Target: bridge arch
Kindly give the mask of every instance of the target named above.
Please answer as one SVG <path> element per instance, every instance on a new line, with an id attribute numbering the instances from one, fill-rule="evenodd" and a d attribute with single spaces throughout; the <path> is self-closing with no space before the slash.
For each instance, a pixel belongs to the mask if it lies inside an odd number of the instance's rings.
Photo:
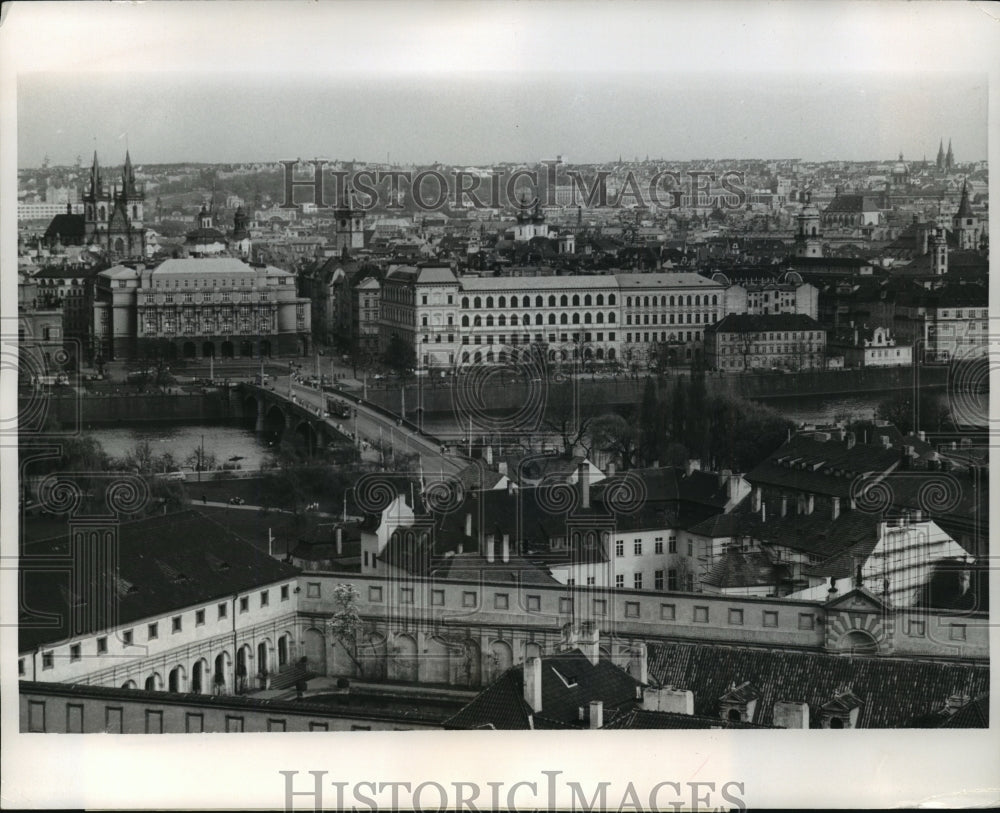
<path id="1" fill-rule="evenodd" d="M 272 404 L 266 408 L 264 419 L 264 429 L 266 433 L 274 436 L 276 440 L 280 440 L 286 431 L 288 422 L 286 414 L 278 404 Z"/>

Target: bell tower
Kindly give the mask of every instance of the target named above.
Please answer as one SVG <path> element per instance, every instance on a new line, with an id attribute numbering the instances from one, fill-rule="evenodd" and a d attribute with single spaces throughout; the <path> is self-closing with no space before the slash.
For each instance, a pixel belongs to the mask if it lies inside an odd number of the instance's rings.
<path id="1" fill-rule="evenodd" d="M 979 245 L 981 230 L 979 219 L 972 210 L 968 193 L 967 182 L 964 181 L 958 210 L 952 218 L 952 229 L 955 234 L 959 250 L 976 250 Z"/>
<path id="2" fill-rule="evenodd" d="M 348 185 L 341 195 L 340 201 L 334 212 L 336 224 L 335 229 L 336 246 L 338 250 L 349 252 L 364 249 L 364 229 L 365 211 L 357 205 L 352 187 Z"/>
<path id="3" fill-rule="evenodd" d="M 795 239 L 795 257 L 823 257 L 822 236 L 820 229 L 820 214 L 817 208 L 811 201 L 811 191 L 807 191 L 805 204 L 797 217 L 797 231 Z"/>

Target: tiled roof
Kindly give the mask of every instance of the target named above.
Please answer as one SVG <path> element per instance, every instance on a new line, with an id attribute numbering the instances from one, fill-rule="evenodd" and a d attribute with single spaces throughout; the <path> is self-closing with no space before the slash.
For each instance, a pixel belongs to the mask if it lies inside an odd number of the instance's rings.
<path id="1" fill-rule="evenodd" d="M 834 700 L 840 689 L 847 688 L 862 702 L 858 723 L 860 728 L 890 728 L 906 726 L 913 719 L 939 709 L 948 697 L 957 693 L 977 696 L 989 688 L 989 666 L 873 657 L 853 657 L 821 653 L 809 653 L 707 644 L 672 643 L 649 645 L 649 682 L 694 692 L 694 713 L 710 717 L 719 716 L 719 700 L 734 682 L 751 681 L 761 694 L 755 706 L 753 723 L 768 726 L 773 725 L 773 707 L 776 701 L 808 702 L 814 726 L 821 706 Z"/>
<path id="2" fill-rule="evenodd" d="M 747 552 L 736 550 L 727 550 L 716 562 L 710 571 L 702 580 L 704 584 L 721 588 L 732 588 L 776 585 L 778 581 L 788 577 L 787 568 L 775 565 L 765 553 L 759 551 Z"/>
<path id="3" fill-rule="evenodd" d="M 119 590 L 116 608 L 118 624 L 125 624 L 225 597 L 296 576 L 297 569 L 276 560 L 239 538 L 224 526 L 194 511 L 186 511 L 120 524 L 118 540 L 119 554 L 118 584 L 128 588 Z M 70 634 L 69 580 L 67 572 L 28 570 L 23 572 L 22 606 L 31 608 L 32 614 L 51 613 L 61 621 L 55 625 L 37 629 L 22 625 L 19 630 L 19 649 L 23 651 L 47 643 L 66 639 Z M 58 557 L 68 555 L 69 541 L 66 536 L 29 544 L 25 548 L 25 555 Z M 88 613 L 85 606 L 78 615 L 91 623 L 74 635 L 92 633 L 102 629 L 97 608 Z"/>
<path id="4" fill-rule="evenodd" d="M 587 727 L 587 722 L 579 720 L 579 709 L 596 700 L 603 701 L 605 719 L 612 719 L 618 714 L 631 710 L 636 702 L 636 687 L 641 684 L 622 669 L 607 660 L 600 660 L 594 665 L 577 649 L 542 658 L 542 708 L 534 717 L 534 727 Z M 532 710 L 523 697 L 524 665 L 509 669 L 454 716 L 445 721 L 445 727 L 469 729 L 492 727 L 498 729 L 526 729 L 530 727 L 528 717 Z"/>
<path id="5" fill-rule="evenodd" d="M 822 326 L 814 319 L 804 314 L 781 313 L 761 315 L 755 314 L 729 314 L 718 322 L 706 328 L 706 332 L 724 333 L 776 331 L 812 331 L 823 330 Z"/>
<path id="6" fill-rule="evenodd" d="M 701 715 L 689 715 L 681 713 L 634 709 L 618 716 L 603 727 L 611 730 L 634 729 L 755 729 L 766 727 L 750 723 L 728 721 L 720 718 Z"/>

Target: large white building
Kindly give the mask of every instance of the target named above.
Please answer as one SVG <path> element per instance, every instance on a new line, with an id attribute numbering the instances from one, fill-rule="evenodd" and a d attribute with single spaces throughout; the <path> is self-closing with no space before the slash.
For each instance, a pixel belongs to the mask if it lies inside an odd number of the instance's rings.
<path id="1" fill-rule="evenodd" d="M 414 346 L 418 373 L 458 364 L 499 363 L 533 357 L 542 352 L 552 362 L 575 359 L 598 362 L 649 363 L 663 346 L 678 364 L 700 357 L 705 328 L 725 316 L 725 285 L 694 273 L 671 273 L 512 277 L 457 277 L 449 268 L 401 266 L 389 270 L 383 285 L 381 339 L 384 348 L 395 334 Z"/>

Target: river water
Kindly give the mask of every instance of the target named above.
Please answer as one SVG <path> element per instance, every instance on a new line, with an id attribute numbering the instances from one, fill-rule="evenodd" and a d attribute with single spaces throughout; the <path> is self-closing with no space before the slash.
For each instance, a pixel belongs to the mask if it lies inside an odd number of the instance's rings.
<path id="1" fill-rule="evenodd" d="M 219 466 L 235 456 L 243 457 L 239 462 L 243 469 L 258 468 L 270 457 L 267 447 L 259 440 L 254 432 L 243 428 L 230 426 L 181 426 L 173 424 L 158 426 L 145 426 L 134 428 L 112 428 L 91 430 L 88 434 L 99 442 L 106 453 L 113 458 L 120 458 L 129 452 L 139 443 L 146 441 L 151 445 L 154 456 L 169 452 L 180 464 L 204 443 L 205 456 L 214 455 Z"/>

